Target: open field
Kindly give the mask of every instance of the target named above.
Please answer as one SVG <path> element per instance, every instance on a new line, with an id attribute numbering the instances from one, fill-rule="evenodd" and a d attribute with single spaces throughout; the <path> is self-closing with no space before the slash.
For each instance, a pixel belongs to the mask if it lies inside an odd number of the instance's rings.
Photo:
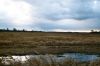
<path id="1" fill-rule="evenodd" d="M 62 33 L 58 32 L 60 33 L 54 32 L 0 32 L 0 55 L 18 55 L 33 54 L 53 54 L 57 53 L 72 52 L 80 52 L 84 53 L 82 52 L 91 53 L 100 53 L 100 34 L 92 33 Z"/>

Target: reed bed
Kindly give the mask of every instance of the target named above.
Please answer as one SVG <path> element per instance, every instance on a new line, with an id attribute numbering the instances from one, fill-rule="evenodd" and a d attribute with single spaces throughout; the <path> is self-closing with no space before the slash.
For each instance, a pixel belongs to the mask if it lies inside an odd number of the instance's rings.
<path id="1" fill-rule="evenodd" d="M 81 52 L 85 53 L 83 52 L 92 53 L 100 53 L 100 34 L 92 33 L 70 33 L 64 32 L 66 33 L 60 32 L 62 33 L 58 32 L 0 32 L 0 55 L 6 55 L 4 54 L 11 55 L 15 54 L 19 55 L 17 54 L 21 55 L 24 54 L 22 55 L 27 54 L 32 54 L 36 52 L 34 51 L 36 51 L 42 54 L 46 54 L 51 53 L 49 54 L 56 53 L 71 52 Z M 52 51 L 54 52 L 51 52 Z"/>

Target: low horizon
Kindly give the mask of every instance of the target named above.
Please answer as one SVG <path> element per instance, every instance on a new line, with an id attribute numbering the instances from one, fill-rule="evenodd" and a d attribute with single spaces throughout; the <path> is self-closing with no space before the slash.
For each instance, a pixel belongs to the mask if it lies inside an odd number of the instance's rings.
<path id="1" fill-rule="evenodd" d="M 9 30 L 7 31 L 11 30 L 15 30 L 18 31 L 16 30 L 21 31 L 36 31 L 49 32 L 100 32 L 100 30 L 93 29 L 89 30 L 63 30 L 59 29 L 55 30 L 47 30 L 49 31 L 41 30 L 36 30 L 30 29 L 26 29 L 22 28 L 24 29 L 11 28 L 0 28 L 0 30 Z"/>

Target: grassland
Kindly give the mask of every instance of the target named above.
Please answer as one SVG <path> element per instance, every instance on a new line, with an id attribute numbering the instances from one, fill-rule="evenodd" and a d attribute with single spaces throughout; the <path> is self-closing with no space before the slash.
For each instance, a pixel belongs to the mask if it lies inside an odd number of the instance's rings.
<path id="1" fill-rule="evenodd" d="M 100 34 L 94 33 L 68 33 L 64 32 L 66 33 L 61 32 L 63 33 L 59 32 L 58 33 L 56 32 L 0 32 L 0 55 L 17 55 L 32 54 L 54 54 L 58 53 L 71 52 L 80 52 L 84 53 L 82 52 L 89 53 L 100 53 Z"/>

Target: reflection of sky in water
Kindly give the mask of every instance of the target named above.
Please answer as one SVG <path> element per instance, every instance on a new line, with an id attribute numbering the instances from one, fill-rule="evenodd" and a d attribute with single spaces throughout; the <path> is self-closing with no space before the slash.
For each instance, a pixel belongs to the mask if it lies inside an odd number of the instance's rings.
<path id="1" fill-rule="evenodd" d="M 27 61 L 25 60 L 29 59 L 30 56 L 28 55 L 24 56 L 12 56 L 14 60 L 15 59 L 17 61 Z"/>
<path id="2" fill-rule="evenodd" d="M 9 63 L 9 59 L 11 62 L 13 58 L 15 62 L 16 61 L 22 61 L 23 62 L 29 59 L 35 59 L 33 58 L 38 59 L 39 59 L 43 58 L 47 60 L 47 62 L 51 62 L 51 57 L 53 61 L 54 60 L 55 60 L 59 62 L 60 60 L 60 62 L 67 59 L 68 61 L 68 59 L 71 60 L 71 59 L 79 61 L 94 61 L 98 59 L 100 59 L 100 57 L 97 56 L 99 55 L 89 55 L 77 53 L 66 53 L 62 55 L 33 55 L 19 56 L 11 56 L 3 57 L 4 61 L 3 59 L 4 64 L 5 62 L 8 63 Z M 0 58 L 1 58 L 1 57 L 0 56 Z"/>
<path id="3" fill-rule="evenodd" d="M 70 58 L 75 60 L 84 61 L 93 61 L 99 59 L 100 59 L 98 56 L 99 55 L 89 55 L 77 53 L 66 53 L 62 55 L 62 58 L 69 58 L 70 60 Z"/>

